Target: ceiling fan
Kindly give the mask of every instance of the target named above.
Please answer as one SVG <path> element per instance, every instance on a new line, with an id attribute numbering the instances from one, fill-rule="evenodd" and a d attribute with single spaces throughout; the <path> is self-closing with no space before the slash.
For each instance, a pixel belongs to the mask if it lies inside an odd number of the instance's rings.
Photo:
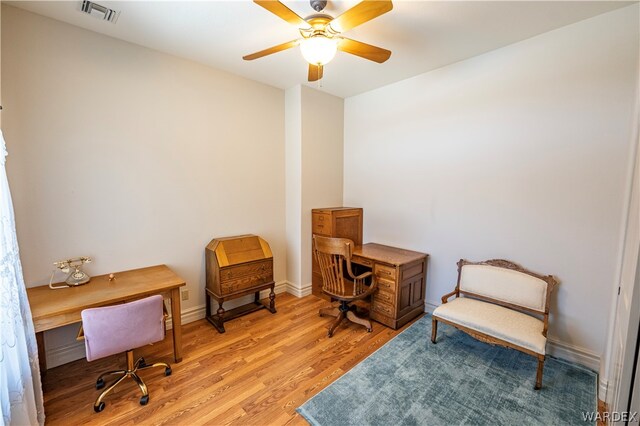
<path id="1" fill-rule="evenodd" d="M 301 17 L 278 0 L 254 0 L 255 3 L 298 28 L 302 38 L 277 45 L 243 57 L 244 60 L 253 60 L 300 45 L 302 55 L 309 64 L 308 75 L 308 81 L 317 81 L 323 77 L 323 67 L 332 60 L 337 50 L 352 54 L 381 64 L 390 58 L 391 51 L 344 37 L 341 34 L 390 11 L 393 7 L 391 0 L 362 1 L 342 14 L 335 18 L 327 14 L 321 13 L 328 1 L 324 0 L 310 0 L 311 7 L 317 12 L 305 18 Z"/>

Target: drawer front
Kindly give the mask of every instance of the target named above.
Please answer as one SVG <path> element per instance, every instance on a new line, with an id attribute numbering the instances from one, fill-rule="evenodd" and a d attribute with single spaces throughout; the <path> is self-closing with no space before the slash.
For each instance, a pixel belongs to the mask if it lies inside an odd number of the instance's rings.
<path id="1" fill-rule="evenodd" d="M 354 263 L 365 266 L 372 267 L 373 265 L 373 261 L 370 260 L 356 255 L 352 256 L 351 262 Z"/>
<path id="2" fill-rule="evenodd" d="M 379 302 L 382 303 L 390 305 L 395 305 L 395 294 L 387 291 L 380 291 L 380 290 L 375 292 L 373 298 L 375 303 Z"/>
<path id="3" fill-rule="evenodd" d="M 382 265 L 376 264 L 374 268 L 374 272 L 378 277 L 383 278 L 394 280 L 395 280 L 396 276 L 396 272 L 395 268 L 390 267 Z"/>
<path id="4" fill-rule="evenodd" d="M 378 287 L 379 291 L 394 293 L 395 293 L 395 283 L 396 282 L 383 279 L 378 279 L 377 282 Z"/>
<path id="5" fill-rule="evenodd" d="M 245 264 L 229 267 L 221 269 L 220 274 L 221 282 L 229 281 L 233 281 L 241 277 L 256 275 L 272 275 L 272 260 Z"/>
<path id="6" fill-rule="evenodd" d="M 385 303 L 379 302 L 374 301 L 374 302 L 371 309 L 375 312 L 389 317 L 395 317 L 395 310 L 393 306 L 389 304 Z"/>
<path id="7" fill-rule="evenodd" d="M 402 281 L 423 273 L 423 270 L 424 262 L 421 262 L 414 265 L 404 268 L 402 272 Z"/>
<path id="8" fill-rule="evenodd" d="M 312 233 L 319 234 L 327 236 L 332 236 L 332 230 L 331 217 L 329 214 L 317 213 L 312 213 Z"/>
<path id="9" fill-rule="evenodd" d="M 233 293 L 238 291 L 247 290 L 260 285 L 273 281 L 271 273 L 265 273 L 261 274 L 246 276 L 242 277 L 232 280 L 221 283 L 221 288 L 223 296 L 227 294 Z"/>

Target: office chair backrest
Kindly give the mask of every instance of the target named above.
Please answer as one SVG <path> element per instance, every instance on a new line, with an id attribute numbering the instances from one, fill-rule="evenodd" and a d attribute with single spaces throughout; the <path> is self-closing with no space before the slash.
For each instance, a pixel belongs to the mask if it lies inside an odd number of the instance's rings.
<path id="1" fill-rule="evenodd" d="M 90 361 L 129 350 L 162 340 L 164 336 L 163 299 L 159 294 L 124 304 L 105 307 L 86 309 L 81 312 L 82 321 L 85 339 L 86 359 Z"/>
<path id="2" fill-rule="evenodd" d="M 345 282 L 343 272 L 343 264 L 347 264 L 347 273 L 353 278 L 350 262 L 353 250 L 354 244 L 351 240 L 343 238 L 332 238 L 313 235 L 313 248 L 314 254 L 319 265 L 323 281 L 323 289 L 328 292 L 335 294 L 345 294 Z"/>

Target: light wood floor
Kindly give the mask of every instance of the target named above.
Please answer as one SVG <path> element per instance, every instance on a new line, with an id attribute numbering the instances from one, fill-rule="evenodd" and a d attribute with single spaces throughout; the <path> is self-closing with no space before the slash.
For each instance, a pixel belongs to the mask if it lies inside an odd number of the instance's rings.
<path id="1" fill-rule="evenodd" d="M 364 327 L 345 322 L 329 340 L 326 335 L 326 329 L 332 318 L 318 316 L 318 308 L 328 306 L 328 302 L 312 296 L 297 298 L 288 294 L 280 294 L 276 300 L 277 314 L 263 310 L 226 323 L 226 334 L 219 334 L 205 319 L 183 326 L 184 360 L 173 364 L 170 331 L 163 342 L 134 351 L 135 357 L 144 356 L 147 361 L 164 361 L 172 364 L 173 374 L 166 378 L 162 368 L 141 372 L 150 392 L 150 400 L 147 406 L 139 406 L 140 391 L 132 380 L 125 380 L 105 401 L 107 406 L 101 414 L 93 412 L 93 403 L 99 392 L 94 387 L 97 376 L 104 371 L 122 368 L 125 364 L 124 355 L 110 357 L 89 363 L 83 359 L 49 370 L 43 381 L 46 419 L 48 425 L 63 424 L 170 424 L 303 425 L 307 422 L 294 410 L 406 328 L 395 331 L 375 322 L 373 333 L 367 333 Z"/>

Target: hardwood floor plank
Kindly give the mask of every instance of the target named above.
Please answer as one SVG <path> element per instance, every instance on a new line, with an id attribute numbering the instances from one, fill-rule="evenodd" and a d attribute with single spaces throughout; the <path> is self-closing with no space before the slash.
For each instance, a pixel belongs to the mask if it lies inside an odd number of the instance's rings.
<path id="1" fill-rule="evenodd" d="M 312 296 L 297 298 L 287 293 L 278 296 L 276 314 L 263 310 L 225 323 L 226 333 L 220 334 L 205 320 L 183 325 L 183 363 L 173 363 L 170 331 L 163 341 L 134 351 L 135 357 L 144 356 L 147 362 L 162 361 L 171 363 L 173 374 L 165 378 L 163 369 L 147 370 L 140 373 L 149 388 L 150 398 L 147 406 L 139 406 L 140 391 L 132 381 L 125 381 L 105 399 L 106 407 L 102 413 L 93 413 L 93 402 L 99 393 L 95 388 L 95 381 L 101 372 L 122 368 L 125 364 L 124 355 L 113 356 L 89 363 L 83 359 L 50 370 L 44 379 L 46 423 L 50 425 L 87 424 L 106 425 L 167 424 L 202 425 L 302 425 L 308 423 L 294 410 L 387 342 L 400 333 L 375 322 L 371 334 L 356 324 L 344 322 L 330 339 L 326 334 L 332 318 L 318 316 L 318 309 L 328 306 L 328 301 Z"/>

